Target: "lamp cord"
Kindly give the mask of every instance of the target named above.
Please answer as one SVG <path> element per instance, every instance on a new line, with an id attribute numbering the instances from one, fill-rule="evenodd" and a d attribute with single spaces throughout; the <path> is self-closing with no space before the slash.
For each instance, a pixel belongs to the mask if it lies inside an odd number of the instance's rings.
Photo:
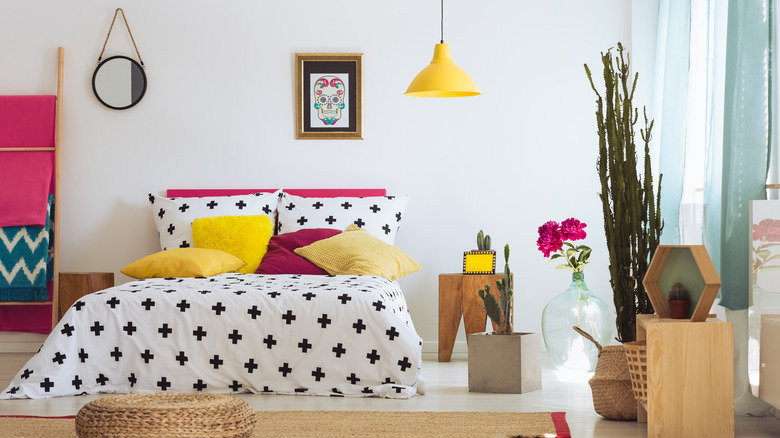
<path id="1" fill-rule="evenodd" d="M 443 45 L 444 41 L 443 35 L 443 31 L 444 25 L 443 27 L 444 20 L 444 16 L 443 18 L 444 12 L 444 0 L 441 0 L 441 42 Z"/>

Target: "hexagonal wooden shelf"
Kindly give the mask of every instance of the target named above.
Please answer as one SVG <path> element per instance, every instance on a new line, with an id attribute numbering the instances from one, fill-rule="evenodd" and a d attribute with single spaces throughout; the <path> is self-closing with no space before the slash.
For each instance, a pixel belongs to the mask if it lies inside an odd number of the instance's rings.
<path id="1" fill-rule="evenodd" d="M 721 281 L 705 247 L 701 245 L 659 245 L 648 267 L 643 283 L 657 316 L 661 318 L 669 318 L 670 314 L 667 300 L 668 292 L 674 282 L 680 281 L 688 290 L 693 310 L 688 319 L 693 322 L 705 321 L 719 289 L 721 285 Z"/>

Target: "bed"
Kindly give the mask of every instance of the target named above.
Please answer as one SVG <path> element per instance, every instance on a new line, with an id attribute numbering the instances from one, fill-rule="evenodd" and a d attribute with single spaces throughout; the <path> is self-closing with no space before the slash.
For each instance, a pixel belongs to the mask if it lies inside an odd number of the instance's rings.
<path id="1" fill-rule="evenodd" d="M 173 257 L 180 273 L 183 257 L 170 254 L 212 251 L 224 257 L 258 252 L 219 247 L 227 240 L 206 241 L 198 235 L 223 235 L 219 232 L 247 233 L 244 225 L 263 211 L 264 227 L 273 227 L 258 265 L 243 273 L 231 265 L 219 271 L 176 276 L 161 272 L 85 296 L 68 310 L 39 350 L 0 394 L 3 399 L 51 397 L 101 393 L 187 392 L 240 393 L 407 398 L 415 395 L 420 377 L 422 340 L 417 334 L 397 279 L 420 268 L 410 257 L 392 245 L 407 199 L 350 192 L 305 192 L 308 196 L 275 191 L 168 192 L 168 197 L 149 195 L 163 250 L 148 257 Z M 164 269 L 169 263 L 158 258 L 146 263 L 144 269 Z M 231 241 L 241 246 L 256 239 L 248 234 Z M 241 215 L 248 216 L 244 222 L 219 223 L 224 217 L 234 221 Z M 324 228 L 322 223 L 339 223 L 339 228 Z M 384 257 L 393 269 L 380 266 Z"/>

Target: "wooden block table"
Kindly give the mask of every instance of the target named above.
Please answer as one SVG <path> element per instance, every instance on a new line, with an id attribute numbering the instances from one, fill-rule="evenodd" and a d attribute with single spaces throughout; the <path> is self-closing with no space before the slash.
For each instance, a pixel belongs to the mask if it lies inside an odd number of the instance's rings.
<path id="1" fill-rule="evenodd" d="M 701 322 L 693 322 L 689 320 L 659 319 L 649 315 L 637 315 L 637 340 L 645 340 L 647 349 L 647 409 L 641 404 L 637 405 L 639 421 L 646 419 L 648 426 L 648 437 L 663 437 L 684 436 L 713 438 L 734 436 L 733 334 L 732 323 L 710 318 Z"/>
<path id="2" fill-rule="evenodd" d="M 68 309 L 80 298 L 87 294 L 105 289 L 114 286 L 114 276 L 113 272 L 90 272 L 68 273 L 59 273 L 59 286 L 60 290 L 59 307 L 59 317 L 61 318 Z"/>
<path id="3" fill-rule="evenodd" d="M 503 277 L 503 273 L 483 275 L 467 275 L 459 274 L 439 274 L 439 319 L 438 342 L 438 362 L 448 362 L 451 357 L 457 332 L 462 315 L 468 340 L 468 334 L 484 332 L 487 318 L 482 301 L 477 294 L 478 290 L 483 289 L 487 283 L 491 286 L 491 295 L 498 297 L 498 292 L 495 286 L 496 281 Z"/>

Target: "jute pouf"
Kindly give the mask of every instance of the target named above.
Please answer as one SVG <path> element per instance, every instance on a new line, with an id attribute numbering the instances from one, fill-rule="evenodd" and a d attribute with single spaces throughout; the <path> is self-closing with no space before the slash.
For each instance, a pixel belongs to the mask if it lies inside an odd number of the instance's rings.
<path id="1" fill-rule="evenodd" d="M 121 395 L 106 397 L 89 402 L 80 409 L 75 420 L 76 432 L 79 437 L 197 437 L 251 437 L 257 420 L 253 410 L 244 400 L 227 395 L 205 394 L 151 393 Z"/>

